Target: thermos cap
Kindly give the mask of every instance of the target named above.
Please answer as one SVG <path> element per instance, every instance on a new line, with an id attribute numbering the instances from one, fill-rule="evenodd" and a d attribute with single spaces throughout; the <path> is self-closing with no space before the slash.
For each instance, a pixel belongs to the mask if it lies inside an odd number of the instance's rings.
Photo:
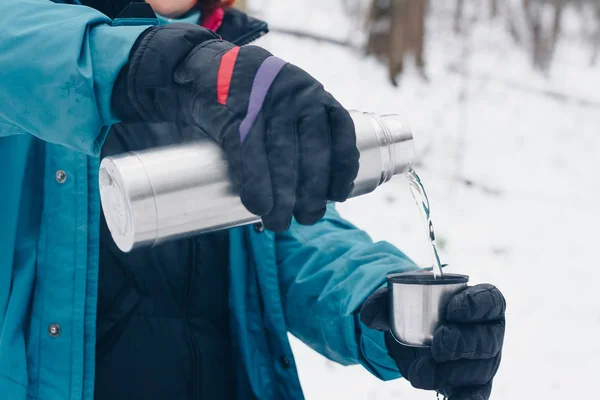
<path id="1" fill-rule="evenodd" d="M 144 178 L 146 171 L 142 162 L 136 154 L 132 152 L 121 155 L 114 159 L 109 157 L 102 160 L 99 173 L 99 187 L 102 206 L 107 225 L 116 244 L 123 252 L 127 252 L 142 244 L 154 244 L 158 227 L 156 205 L 152 196 L 148 196 L 154 192 L 147 174 Z"/>

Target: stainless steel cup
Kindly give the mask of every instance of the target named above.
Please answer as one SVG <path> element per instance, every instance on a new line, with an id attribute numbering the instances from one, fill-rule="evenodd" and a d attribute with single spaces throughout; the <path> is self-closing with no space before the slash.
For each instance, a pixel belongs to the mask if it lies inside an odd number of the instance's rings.
<path id="1" fill-rule="evenodd" d="M 430 346 L 434 334 L 437 329 L 445 320 L 447 305 L 452 296 L 466 288 L 469 279 L 467 275 L 445 273 L 442 278 L 435 279 L 431 272 L 410 272 L 408 273 L 392 274 L 387 276 L 387 281 L 390 299 L 390 321 L 391 331 L 394 337 L 398 342 L 408 346 L 417 347 L 425 347 Z"/>
<path id="2" fill-rule="evenodd" d="M 211 139 L 202 140 L 107 157 L 102 160 L 99 173 L 99 183 L 102 208 L 113 239 L 121 251 L 128 252 L 136 247 L 151 246 L 170 240 L 217 230 L 230 228 L 260 221 L 260 217 L 252 214 L 245 208 L 229 181 L 226 159 L 220 147 Z M 355 126 L 360 166 L 351 197 L 371 192 L 395 175 L 402 173 L 412 166 L 414 154 L 413 137 L 408 127 L 398 115 L 380 115 L 355 111 L 350 111 Z"/>

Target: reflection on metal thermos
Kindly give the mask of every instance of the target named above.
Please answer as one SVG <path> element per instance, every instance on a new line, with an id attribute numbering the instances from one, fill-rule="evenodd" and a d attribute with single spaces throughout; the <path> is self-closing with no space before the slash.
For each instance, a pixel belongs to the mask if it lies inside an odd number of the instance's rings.
<path id="1" fill-rule="evenodd" d="M 258 216 L 252 214 L 244 207 L 229 181 L 226 159 L 220 147 L 210 139 L 203 140 L 134 152 L 129 152 L 104 158 L 101 162 L 99 176 L 101 201 L 108 227 L 117 246 L 124 252 L 128 252 L 134 248 L 153 245 L 170 240 L 217 230 L 230 228 L 260 221 Z M 351 197 L 355 197 L 372 191 L 395 175 L 403 173 L 412 166 L 414 154 L 412 133 L 398 115 L 379 115 L 350 110 L 355 125 L 360 166 Z"/>

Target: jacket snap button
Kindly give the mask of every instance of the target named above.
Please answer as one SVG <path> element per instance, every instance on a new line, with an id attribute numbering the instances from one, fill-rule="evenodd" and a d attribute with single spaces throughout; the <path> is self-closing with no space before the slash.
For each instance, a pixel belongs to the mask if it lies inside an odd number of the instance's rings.
<path id="1" fill-rule="evenodd" d="M 288 358 L 284 356 L 281 356 L 280 360 L 281 364 L 282 365 L 284 369 L 288 369 L 290 366 L 290 362 Z"/>
<path id="2" fill-rule="evenodd" d="M 54 338 L 60 336 L 61 330 L 60 325 L 59 325 L 55 323 L 51 323 L 48 328 L 48 335 Z"/>
<path id="3" fill-rule="evenodd" d="M 58 170 L 55 175 L 56 177 L 56 181 L 61 184 L 65 182 L 67 177 L 66 172 L 63 170 Z"/>
<path id="4" fill-rule="evenodd" d="M 263 232 L 265 229 L 264 224 L 262 222 L 258 222 L 254 224 L 254 228 L 256 232 Z"/>

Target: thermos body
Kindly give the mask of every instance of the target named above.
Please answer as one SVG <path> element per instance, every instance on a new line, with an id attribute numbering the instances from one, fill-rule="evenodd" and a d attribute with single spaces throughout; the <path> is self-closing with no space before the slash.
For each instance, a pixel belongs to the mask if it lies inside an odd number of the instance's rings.
<path id="1" fill-rule="evenodd" d="M 151 246 L 170 240 L 217 230 L 230 228 L 260 221 L 260 217 L 249 212 L 244 206 L 229 181 L 226 159 L 220 147 L 209 138 L 191 142 L 134 152 L 129 152 L 104 158 L 101 162 L 99 176 L 101 203 L 108 227 L 118 248 L 126 253 L 136 247 Z M 414 155 L 413 138 L 409 129 L 397 115 L 378 115 L 356 111 L 350 111 L 355 125 L 360 166 L 351 198 L 371 192 L 393 176 L 404 172 L 412 166 Z"/>

